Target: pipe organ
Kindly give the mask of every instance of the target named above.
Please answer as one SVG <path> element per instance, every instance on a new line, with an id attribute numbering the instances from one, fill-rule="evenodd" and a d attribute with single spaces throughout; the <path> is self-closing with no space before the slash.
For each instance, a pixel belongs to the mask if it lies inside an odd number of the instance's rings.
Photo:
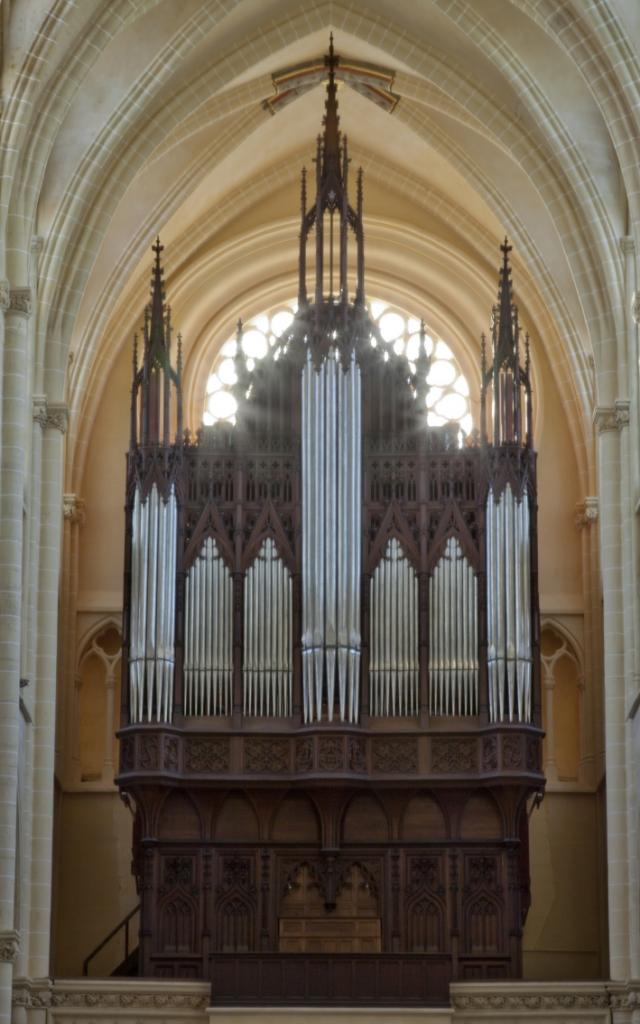
<path id="1" fill-rule="evenodd" d="M 140 364 L 135 345 L 127 480 L 123 674 L 119 786 L 134 810 L 134 868 L 142 901 L 138 969 L 145 976 L 211 978 L 213 1004 L 345 1001 L 400 1004 L 446 1001 L 450 980 L 519 976 L 522 930 L 529 903 L 528 818 L 532 798 L 542 792 L 536 529 L 536 464 L 532 438 L 529 337 L 522 342 L 505 240 L 489 343 L 482 338 L 478 428 L 471 436 L 426 420 L 431 366 L 423 328 L 415 362 L 394 354 L 368 313 L 365 296 L 362 174 L 357 175 L 355 205 L 349 201 L 347 143 L 339 128 L 335 82 L 342 72 L 330 46 L 324 124 L 315 161 L 315 198 L 309 203 L 303 175 L 297 314 L 263 360 L 249 365 L 239 323 L 236 349 L 235 420 L 189 433 L 182 425 L 183 356 L 180 337 L 174 345 L 158 240 Z"/>
<path id="2" fill-rule="evenodd" d="M 371 656 L 369 669 L 371 714 L 375 716 L 416 715 L 419 707 L 418 590 L 417 576 L 397 537 L 392 536 L 374 572 L 371 583 Z"/>
<path id="3" fill-rule="evenodd" d="M 430 711 L 436 715 L 462 715 L 477 714 L 478 704 L 477 579 L 472 567 L 466 558 L 456 537 L 449 536 L 443 553 L 436 565 L 429 582 L 429 627 L 430 647 L 429 674 L 431 679 L 430 696 Z"/>
<path id="4" fill-rule="evenodd" d="M 489 691 L 490 720 L 529 721 L 531 717 L 531 653 L 530 536 L 528 500 L 525 488 L 519 498 L 515 498 L 511 485 L 507 484 L 502 494 L 494 498 L 493 488 L 489 488 L 486 510 L 487 584 L 488 615 L 487 620 Z"/>
<path id="5" fill-rule="evenodd" d="M 232 705 L 231 695 L 232 681 L 232 582 L 230 573 L 218 549 L 215 538 L 207 537 L 186 574 L 185 582 L 184 651 L 184 711 L 186 715 L 230 714 Z"/>
<path id="6" fill-rule="evenodd" d="M 302 375 L 301 417 L 302 453 L 302 536 L 303 558 L 302 650 L 304 721 L 321 721 L 326 706 L 328 720 L 332 721 L 337 693 L 338 717 L 341 722 L 354 722 L 358 720 L 361 640 L 360 631 L 360 574 L 361 558 L 360 535 L 361 445 L 361 372 L 353 350 L 348 354 L 346 366 L 341 365 L 339 349 L 330 348 L 319 366 L 315 364 L 309 347 Z"/>
<path id="7" fill-rule="evenodd" d="M 285 716 L 291 715 L 292 701 L 291 641 L 291 576 L 279 555 L 273 538 L 269 537 L 263 542 L 258 554 L 246 573 L 243 642 L 244 655 L 243 664 L 244 715 Z"/>
<path id="8" fill-rule="evenodd" d="M 160 495 L 154 482 L 149 492 L 143 497 L 139 487 L 135 486 L 132 527 L 131 564 L 131 613 L 129 659 L 130 667 L 130 709 L 132 721 L 170 721 L 172 716 L 175 656 L 174 641 L 175 616 L 176 532 L 177 513 L 175 489 L 171 486 L 166 497 Z"/>

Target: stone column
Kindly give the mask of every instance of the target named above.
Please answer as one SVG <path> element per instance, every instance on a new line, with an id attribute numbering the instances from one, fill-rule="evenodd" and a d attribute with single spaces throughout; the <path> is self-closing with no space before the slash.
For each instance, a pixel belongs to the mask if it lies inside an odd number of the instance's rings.
<path id="1" fill-rule="evenodd" d="M 620 456 L 620 418 L 615 407 L 598 407 L 593 415 L 598 435 L 598 464 L 599 468 L 601 561 L 603 592 L 605 741 L 606 759 L 608 898 L 610 957 L 610 973 L 613 980 L 627 980 L 630 976 L 630 904 L 634 896 L 630 888 L 627 799 L 628 783 L 626 753 L 626 699 L 624 645 L 624 609 L 622 527 L 620 500 L 621 461 Z"/>
<path id="2" fill-rule="evenodd" d="M 75 756 L 78 746 L 76 705 L 79 685 L 76 672 L 78 655 L 77 646 L 77 604 L 80 530 L 85 520 L 85 504 L 76 494 L 68 493 L 63 495 L 64 534 L 63 539 L 63 567 L 61 581 L 61 620 L 59 633 L 62 647 L 60 660 L 61 676 L 58 698 L 59 713 L 56 745 L 59 752 L 56 759 L 60 764 L 63 778 L 67 784 L 79 782 L 79 759 Z"/>
<path id="3" fill-rule="evenodd" d="M 67 409 L 65 405 L 48 403 L 43 435 L 41 489 L 40 548 L 37 617 L 36 697 L 34 723 L 34 744 L 31 899 L 29 974 L 32 978 L 45 978 L 49 973 L 51 910 L 55 721 L 58 625 L 58 602 L 61 547 L 62 509 L 63 436 L 67 426 Z"/>
<path id="4" fill-rule="evenodd" d="M 0 288 L 0 305 L 3 310 L 4 330 L 2 396 L 2 429 L 0 457 L 0 475 L 2 494 L 0 502 L 0 576 L 2 593 L 0 609 L 0 1024 L 8 1024 L 11 1012 L 11 990 L 13 965 L 18 949 L 18 938 L 15 928 L 15 896 L 19 706 L 21 667 L 21 644 L 23 521 L 26 449 L 26 408 L 28 349 L 27 321 L 31 311 L 31 291 L 27 288 L 10 289 L 4 282 Z"/>
<path id="5" fill-rule="evenodd" d="M 106 670 L 105 689 L 105 752 L 102 770 L 102 782 L 113 783 L 114 773 L 113 748 L 114 727 L 115 667 L 118 663 L 116 659 L 109 658 Z"/>
<path id="6" fill-rule="evenodd" d="M 600 644 L 601 624 L 597 524 L 599 513 L 598 497 L 589 496 L 576 506 L 576 524 L 581 531 L 582 581 L 584 616 L 584 658 L 581 701 L 581 737 L 579 776 L 580 781 L 590 786 L 595 784 L 604 772 L 602 744 L 596 735 L 596 722 L 601 721 L 602 702 L 601 697 L 601 653 Z M 600 755 L 598 760 L 596 753 L 599 749 Z"/>
<path id="7" fill-rule="evenodd" d="M 546 735 L 546 761 L 545 770 L 548 782 L 557 782 L 556 750 L 555 743 L 554 696 L 555 687 L 554 668 L 554 660 L 542 658 L 542 679 L 543 697 L 546 715 L 545 729 Z"/>

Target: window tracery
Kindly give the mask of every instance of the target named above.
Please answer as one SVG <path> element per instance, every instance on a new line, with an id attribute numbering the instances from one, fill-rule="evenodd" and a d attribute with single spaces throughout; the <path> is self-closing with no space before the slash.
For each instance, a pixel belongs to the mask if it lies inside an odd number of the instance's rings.
<path id="1" fill-rule="evenodd" d="M 438 426 L 448 423 L 458 423 L 465 434 L 469 434 L 473 427 L 470 403 L 470 390 L 468 382 L 449 344 L 435 333 L 426 328 L 427 355 L 432 359 L 428 375 L 427 420 L 430 426 Z M 210 426 L 217 422 L 235 422 L 236 402 L 232 392 L 236 377 L 234 362 L 237 344 L 236 337 L 232 336 L 222 345 L 207 381 L 203 417 L 204 426 Z M 419 350 L 420 320 L 387 300 L 374 299 L 369 302 L 369 310 L 380 331 L 386 345 L 398 355 L 404 354 L 415 372 L 415 361 Z M 242 343 L 250 371 L 276 344 L 279 337 L 291 324 L 297 307 L 295 300 L 288 300 L 248 320 L 244 325 Z"/>

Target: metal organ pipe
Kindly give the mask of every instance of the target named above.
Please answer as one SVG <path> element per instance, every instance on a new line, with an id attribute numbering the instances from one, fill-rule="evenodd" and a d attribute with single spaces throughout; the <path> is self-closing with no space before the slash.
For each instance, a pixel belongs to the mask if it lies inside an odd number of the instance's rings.
<path id="1" fill-rule="evenodd" d="M 530 526 L 528 496 L 525 488 L 519 501 L 515 496 L 511 487 L 508 483 L 497 501 L 491 488 L 488 495 L 486 514 L 487 557 L 488 653 L 489 708 L 491 721 L 529 721 L 531 717 L 531 664 L 530 565 Z"/>
<path id="2" fill-rule="evenodd" d="M 232 584 L 231 575 L 218 550 L 215 539 L 207 537 L 186 576 L 185 593 L 185 641 L 184 664 L 185 715 L 227 715 L 231 713 L 232 655 L 232 633 L 231 620 Z"/>
<path id="3" fill-rule="evenodd" d="M 245 579 L 243 698 L 244 714 L 254 716 L 287 716 L 291 714 L 292 674 L 291 630 L 292 602 L 292 577 L 279 556 L 273 538 L 266 538 L 255 559 L 247 571 Z"/>
<path id="4" fill-rule="evenodd" d="M 325 703 L 329 721 L 333 718 L 337 687 L 338 713 L 341 721 L 356 722 L 359 712 L 361 524 L 361 392 L 360 369 L 352 352 L 346 371 L 332 350 L 317 370 L 309 352 L 302 376 L 302 479 L 303 571 L 302 652 L 303 666 L 303 707 L 305 721 L 320 721 Z"/>
<path id="5" fill-rule="evenodd" d="M 175 657 L 175 601 L 177 514 L 175 491 L 172 486 L 166 502 L 160 496 L 155 483 L 143 501 L 139 488 L 135 489 L 132 525 L 130 640 L 130 721 L 170 721 L 172 716 Z"/>
<path id="6" fill-rule="evenodd" d="M 377 716 L 417 715 L 418 709 L 419 648 L 417 635 L 418 589 L 417 576 L 397 538 L 391 538 L 373 574 L 371 582 L 371 633 L 370 692 L 371 714 Z"/>
<path id="7" fill-rule="evenodd" d="M 436 566 L 429 582 L 430 646 L 429 650 L 430 712 L 435 715 L 460 715 L 475 714 L 477 710 L 478 690 L 477 587 L 476 575 L 455 537 L 449 537 L 443 554 Z"/>

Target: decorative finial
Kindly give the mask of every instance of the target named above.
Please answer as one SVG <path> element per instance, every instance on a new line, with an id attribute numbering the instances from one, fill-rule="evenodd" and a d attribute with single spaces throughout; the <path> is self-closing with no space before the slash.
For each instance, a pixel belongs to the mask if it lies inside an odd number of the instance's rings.
<path id="1" fill-rule="evenodd" d="M 335 71 L 339 62 L 338 56 L 334 52 L 332 33 L 330 39 L 329 53 L 325 56 L 324 61 L 329 73 L 328 77 L 327 96 L 325 104 L 324 131 L 323 150 L 324 148 L 325 168 L 328 158 L 339 158 L 340 144 L 339 121 L 337 107 L 337 88 L 335 80 Z"/>
<path id="2" fill-rule="evenodd" d="M 495 348 L 494 359 L 497 366 L 501 365 L 503 361 L 514 354 L 517 340 L 514 336 L 514 310 L 512 302 L 511 270 L 509 260 L 509 253 L 513 250 L 506 236 L 500 248 L 503 258 L 499 276 L 498 301 L 496 309 L 497 320 L 494 330 L 494 340 Z"/>
<path id="3" fill-rule="evenodd" d="M 163 270 L 160 258 L 163 248 L 158 235 L 155 243 L 152 247 L 155 257 L 154 265 L 152 271 L 150 312 L 149 323 L 149 343 L 154 356 L 157 357 L 157 349 L 165 349 L 165 320 Z"/>

